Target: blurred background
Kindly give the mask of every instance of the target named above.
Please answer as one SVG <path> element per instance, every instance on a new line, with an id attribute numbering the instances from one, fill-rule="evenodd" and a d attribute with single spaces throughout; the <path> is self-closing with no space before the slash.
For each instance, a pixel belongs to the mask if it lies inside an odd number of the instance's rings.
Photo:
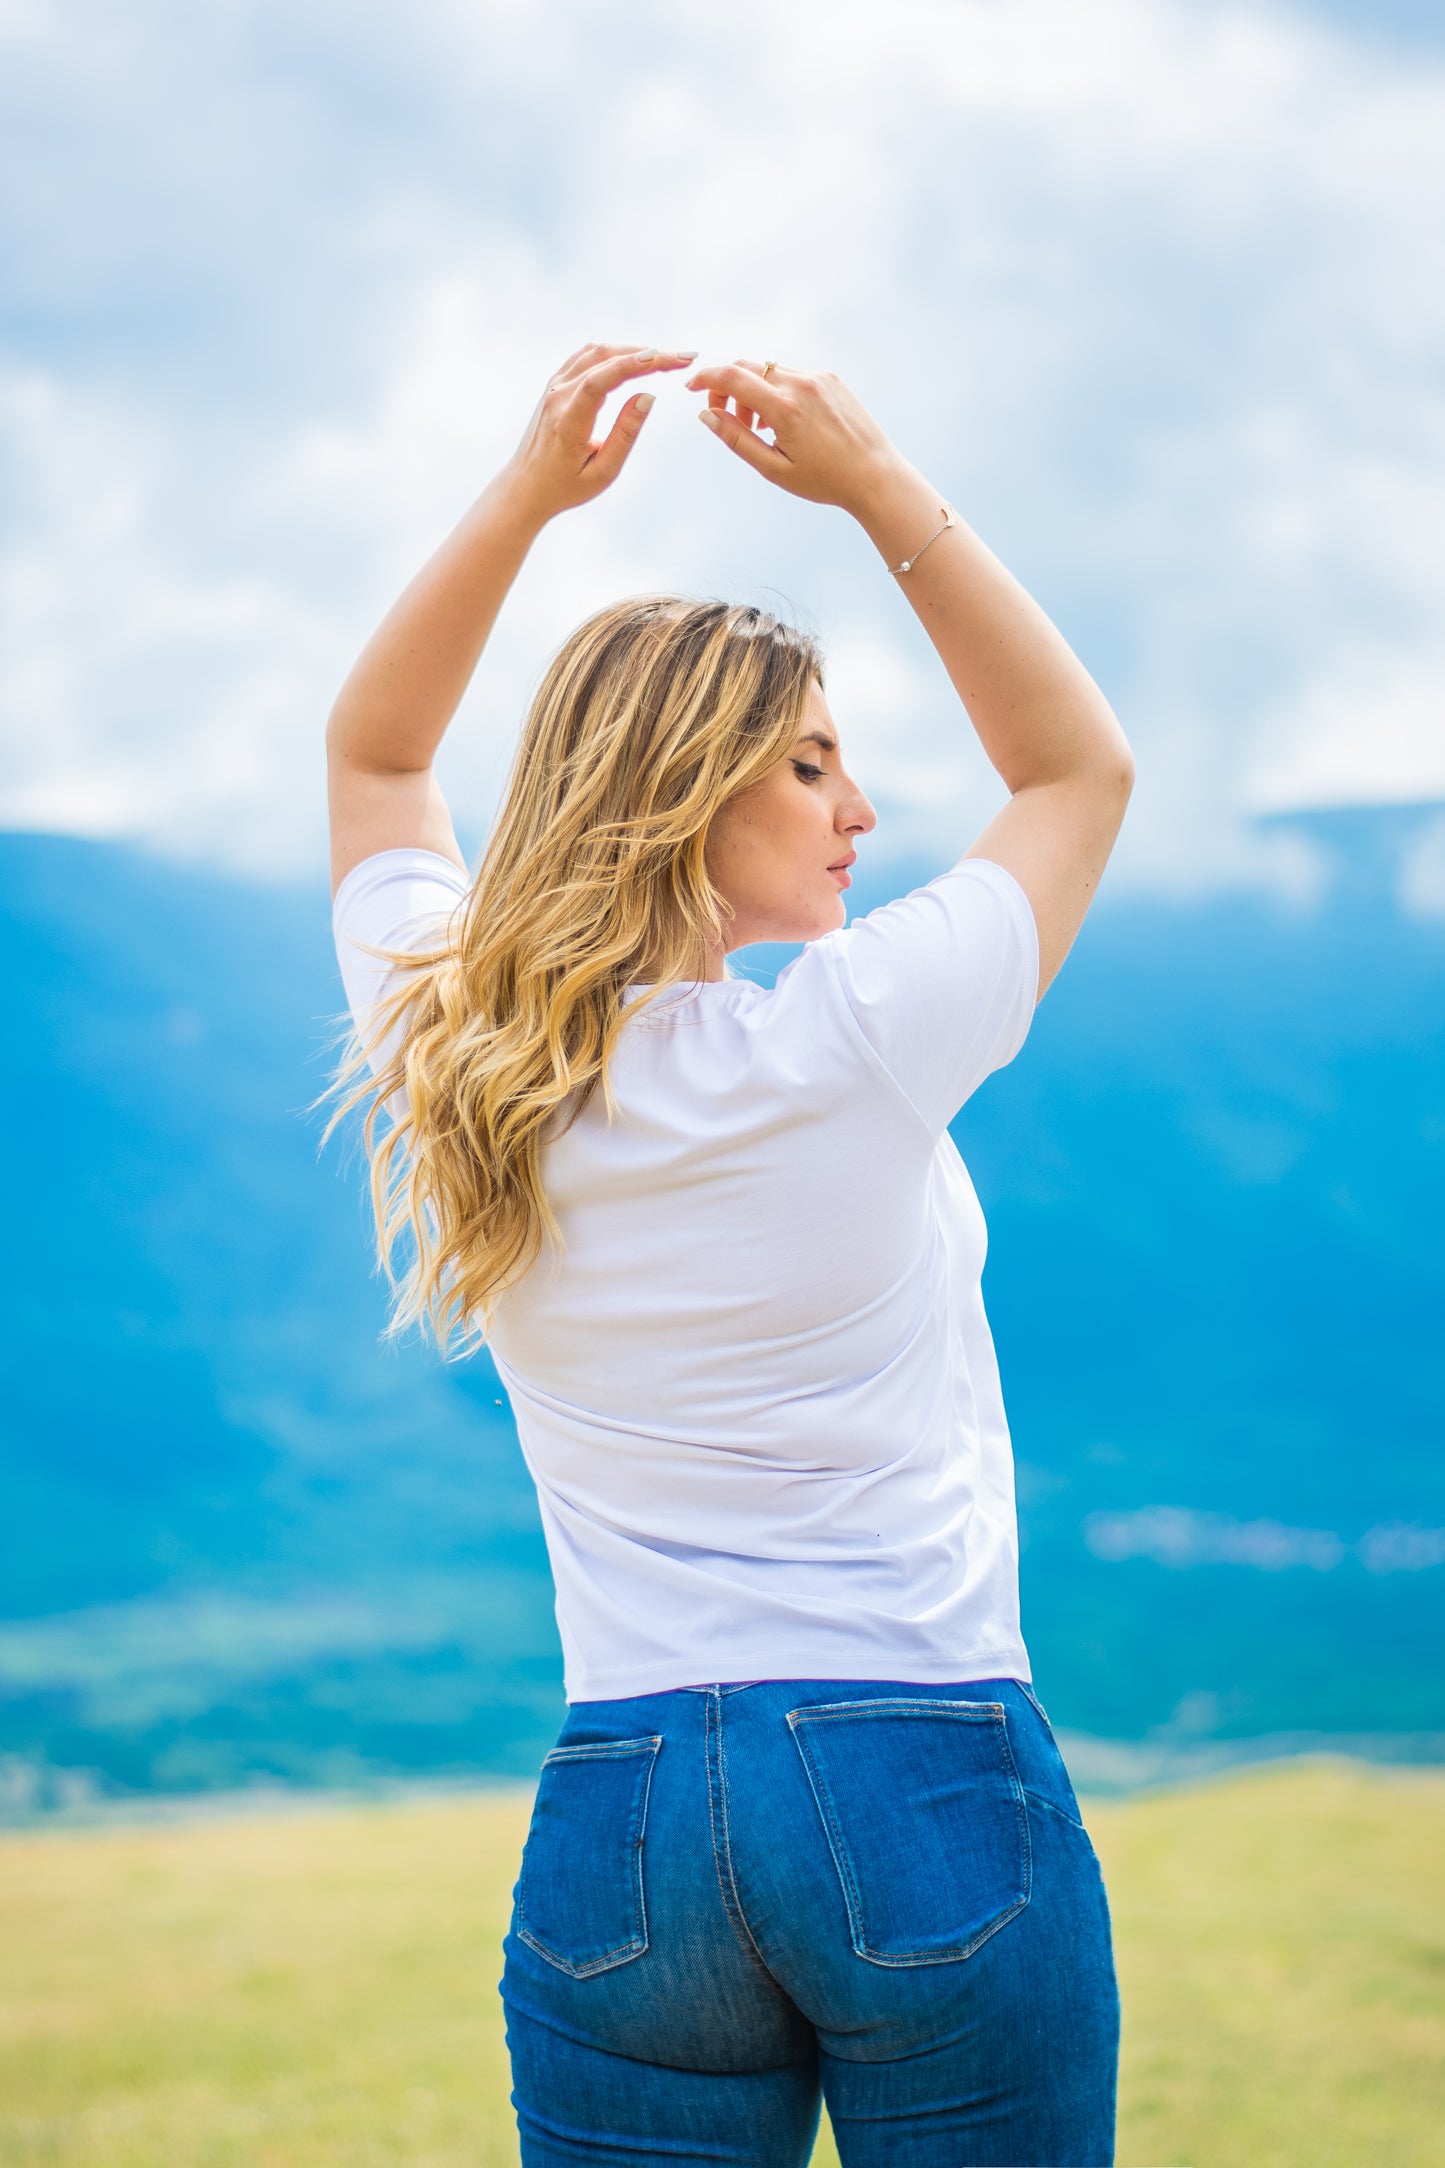
<path id="1" fill-rule="evenodd" d="M 1445 1459 L 1441 1453 L 1445 997 L 1445 374 L 1445 19 L 1424 0 L 892 0 L 740 0 L 722 12 L 639 0 L 414 0 L 414 4 L 15 0 L 0 12 L 4 331 L 0 360 L 0 909 L 11 988 L 2 1090 L 11 1161 L 0 1444 L 0 1813 L 13 1822 L 161 1795 L 530 1776 L 560 1719 L 560 1661 L 537 1513 L 491 1364 L 386 1350 L 357 1154 L 317 1144 L 341 996 L 329 937 L 322 735 L 330 701 L 377 616 L 514 445 L 549 371 L 586 339 L 633 339 L 836 369 L 1052 612 L 1114 703 L 1136 749 L 1140 781 L 1103 893 L 1021 1056 L 970 1103 L 956 1129 L 992 1227 L 986 1288 L 1019 1458 L 1025 1621 L 1038 1686 L 1085 1782 L 1113 1788 L 1331 1744 L 1383 1763 L 1445 1759 Z M 845 516 L 771 494 L 711 441 L 671 379 L 617 489 L 545 534 L 510 601 L 440 763 L 465 849 L 480 851 L 528 691 L 555 642 L 602 601 L 654 587 L 765 601 L 820 633 L 850 763 L 881 812 L 851 899 L 861 911 L 950 864 L 1002 798 L 912 613 Z"/>

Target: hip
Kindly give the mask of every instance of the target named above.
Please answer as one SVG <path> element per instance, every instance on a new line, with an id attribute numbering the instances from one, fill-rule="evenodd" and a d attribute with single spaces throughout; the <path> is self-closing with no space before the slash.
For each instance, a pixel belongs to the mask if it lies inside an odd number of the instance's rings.
<path id="1" fill-rule="evenodd" d="M 1118 2025 L 1108 1915 L 1100 1870 L 1050 1725 L 1027 1686 L 1014 1678 L 930 1683 L 857 1679 L 732 1682 L 574 1705 L 543 1770 L 514 1905 L 503 1993 L 521 2009 L 639 2059 L 692 2068 L 768 2068 L 799 2053 L 800 2027 L 829 2052 L 859 2064 L 921 2053 L 956 2034 L 1009 2044 Z"/>

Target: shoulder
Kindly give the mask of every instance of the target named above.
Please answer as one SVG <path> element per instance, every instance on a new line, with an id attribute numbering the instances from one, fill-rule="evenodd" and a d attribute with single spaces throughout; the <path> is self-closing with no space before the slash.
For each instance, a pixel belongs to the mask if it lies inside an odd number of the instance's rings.
<path id="1" fill-rule="evenodd" d="M 1028 897 L 1014 876 L 992 860 L 970 857 L 813 945 L 832 973 L 852 1019 L 876 1056 L 936 1137 L 984 1077 L 1013 1058 L 1024 1042 L 1037 1000 L 1039 957 L 1037 930 Z"/>
<path id="2" fill-rule="evenodd" d="M 1037 934 L 1030 899 L 1015 876 L 999 863 L 980 857 L 964 857 L 937 875 L 864 914 L 824 939 L 845 959 L 852 951 L 895 938 L 903 946 L 929 926 L 987 945 L 1009 934 L 1036 948 Z"/>
<path id="3" fill-rule="evenodd" d="M 343 986 L 357 1028 L 364 1029 L 372 1008 L 391 984 L 392 963 L 383 952 L 421 951 L 442 938 L 443 929 L 470 889 L 465 871 L 449 858 L 426 849 L 408 846 L 372 853 L 353 866 L 338 885 L 332 901 L 333 938 Z"/>
<path id="4" fill-rule="evenodd" d="M 332 900 L 332 922 L 338 932 L 360 918 L 373 916 L 377 911 L 399 923 L 439 908 L 450 910 L 471 886 L 466 872 L 449 857 L 422 847 L 402 846 L 370 854 L 354 865 L 338 885 Z"/>

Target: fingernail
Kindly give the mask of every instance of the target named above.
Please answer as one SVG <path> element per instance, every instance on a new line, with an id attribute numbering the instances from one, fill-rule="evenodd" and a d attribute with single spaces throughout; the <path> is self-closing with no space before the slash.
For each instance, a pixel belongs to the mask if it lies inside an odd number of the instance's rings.
<path id="1" fill-rule="evenodd" d="M 655 395 L 648 393 L 637 397 L 635 404 L 635 411 L 641 416 L 645 416 L 651 409 L 655 402 Z"/>
<path id="2" fill-rule="evenodd" d="M 659 358 L 657 349 L 651 349 L 639 354 L 636 358 L 639 366 L 649 364 Z"/>
<path id="3" fill-rule="evenodd" d="M 685 361 L 696 359 L 699 350 L 676 350 L 676 358 Z"/>
<path id="4" fill-rule="evenodd" d="M 701 421 L 715 431 L 720 427 L 720 418 L 714 410 L 708 408 L 701 411 L 700 416 Z"/>

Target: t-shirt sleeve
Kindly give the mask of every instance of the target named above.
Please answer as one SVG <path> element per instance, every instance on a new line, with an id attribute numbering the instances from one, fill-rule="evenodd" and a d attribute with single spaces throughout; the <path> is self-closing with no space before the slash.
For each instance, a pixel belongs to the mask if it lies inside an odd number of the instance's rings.
<path id="1" fill-rule="evenodd" d="M 396 984 L 394 972 L 402 968 L 370 954 L 363 944 L 405 950 L 421 949 L 438 939 L 469 886 L 468 875 L 449 858 L 422 848 L 408 847 L 380 851 L 359 862 L 343 879 L 333 899 L 332 923 L 338 961 L 347 1002 L 358 1031 L 364 1035 L 378 1000 Z"/>
<path id="2" fill-rule="evenodd" d="M 841 988 L 860 1028 L 883 1065 L 932 1133 L 939 1135 L 985 1077 L 1012 1060 L 1024 1042 L 1036 1004 L 1039 967 L 1037 929 L 1029 899 L 1015 877 L 990 860 L 968 857 L 932 881 L 864 916 L 830 938 Z"/>

